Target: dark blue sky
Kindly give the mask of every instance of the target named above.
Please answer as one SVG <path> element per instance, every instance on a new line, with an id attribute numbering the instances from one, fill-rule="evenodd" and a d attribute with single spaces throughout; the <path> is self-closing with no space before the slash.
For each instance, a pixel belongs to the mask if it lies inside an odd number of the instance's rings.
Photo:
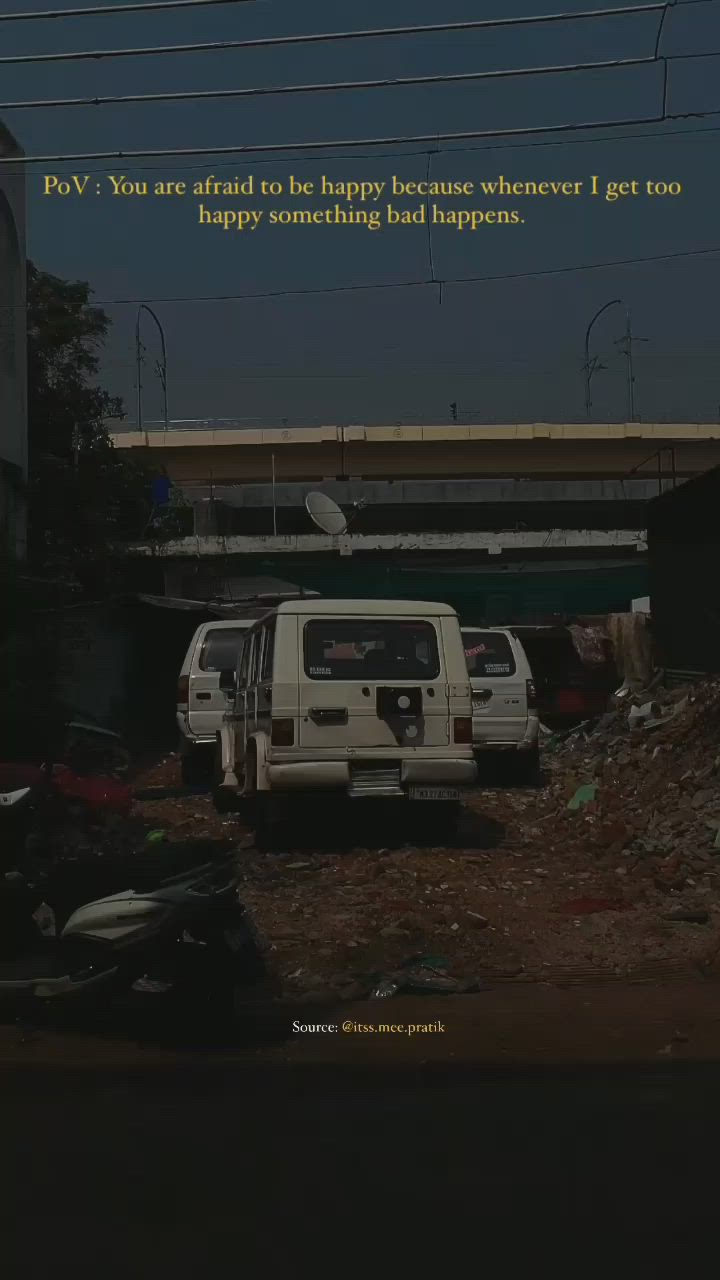
<path id="1" fill-rule="evenodd" d="M 716 419 L 720 413 L 718 256 L 444 288 L 442 306 L 433 287 L 252 301 L 156 305 L 168 336 L 171 417 L 339 422 L 446 421 L 454 400 L 467 420 L 581 420 L 584 413 L 582 351 L 586 323 L 604 302 L 620 296 L 631 306 L 635 333 L 650 340 L 636 350 L 637 410 L 644 420 Z M 452 86 L 442 85 L 249 100 L 3 112 L 28 153 L 259 143 L 516 127 L 655 115 L 661 100 L 662 69 L 653 66 Z M 29 251 L 38 265 L 56 274 L 90 281 L 98 300 L 260 292 L 427 279 L 427 230 L 421 227 L 392 232 L 320 227 L 241 235 L 196 227 L 196 201 L 49 200 L 41 197 L 43 166 L 32 166 L 28 183 Z M 480 142 L 433 160 L 437 178 L 589 178 L 679 180 L 685 185 L 683 198 L 661 202 L 525 202 L 526 225 L 434 235 L 435 271 L 440 278 L 540 271 L 583 263 L 720 246 L 720 117 L 625 130 L 647 136 L 630 140 L 582 135 L 548 146 Z M 652 51 L 658 16 L 651 14 L 515 30 L 455 33 L 299 47 L 0 68 L 0 101 L 419 75 L 643 56 Z M 366 0 L 361 9 L 329 0 L 266 0 L 257 4 L 0 26 L 1 53 L 150 45 L 466 19 L 597 8 L 600 0 L 511 0 Z M 293 156 L 289 163 L 225 157 L 52 166 L 58 173 L 100 171 L 154 177 L 164 168 L 191 182 L 202 174 L 354 178 L 425 177 L 427 158 L 380 149 L 341 159 Z M 719 55 L 670 65 L 668 111 L 720 110 Z M 595 417 L 625 417 L 624 365 L 613 344 L 624 326 L 619 307 L 596 326 L 595 348 L 610 367 L 594 380 Z M 674 54 L 720 50 L 720 3 L 674 8 L 665 25 L 664 50 Z M 134 306 L 108 306 L 114 327 L 103 376 L 134 416 Z M 149 378 L 144 414 L 160 417 L 160 394 Z M 17 12 L 62 0 L 3 0 Z M 717 132 L 667 134 L 716 125 Z"/>

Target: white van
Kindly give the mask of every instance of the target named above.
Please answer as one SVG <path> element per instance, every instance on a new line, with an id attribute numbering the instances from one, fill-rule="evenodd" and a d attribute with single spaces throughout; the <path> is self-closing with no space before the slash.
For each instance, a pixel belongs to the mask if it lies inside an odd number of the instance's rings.
<path id="1" fill-rule="evenodd" d="M 229 668 L 235 669 L 243 637 L 253 621 L 228 620 L 208 622 L 198 627 L 188 649 L 178 680 L 176 718 L 180 734 L 181 780 L 187 785 L 209 780 L 212 776 L 216 739 L 228 702 L 220 687 L 220 672 Z"/>
<path id="2" fill-rule="evenodd" d="M 463 789 L 473 785 L 477 771 L 473 756 L 471 694 L 458 618 L 448 605 L 422 602 L 326 599 L 285 602 L 246 632 L 236 673 L 224 672 L 221 682 L 234 699 L 219 732 L 215 798 L 218 808 L 228 808 L 241 796 L 254 802 L 257 844 L 270 845 L 274 821 L 286 816 L 292 797 L 332 793 L 354 799 L 393 797 L 402 802 L 426 802 L 428 816 L 456 819 Z"/>
<path id="3" fill-rule="evenodd" d="M 472 687 L 473 742 L 477 753 L 504 753 L 510 766 L 513 778 L 520 782 L 536 780 L 539 770 L 539 722 L 535 684 L 527 657 L 520 641 L 507 629 L 486 629 L 463 627 L 462 634 L 466 661 Z"/>

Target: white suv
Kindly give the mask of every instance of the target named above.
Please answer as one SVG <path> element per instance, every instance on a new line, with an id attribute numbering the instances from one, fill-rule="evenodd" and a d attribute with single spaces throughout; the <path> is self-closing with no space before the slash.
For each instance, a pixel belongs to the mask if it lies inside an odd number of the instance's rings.
<path id="1" fill-rule="evenodd" d="M 502 754 L 510 766 L 513 779 L 519 782 L 536 782 L 539 772 L 539 722 L 535 684 L 527 657 L 520 641 L 507 629 L 485 629 L 464 627 L 462 631 L 466 662 L 472 688 L 473 740 L 476 753 Z"/>
<path id="2" fill-rule="evenodd" d="M 253 802 L 258 843 L 269 843 L 273 824 L 301 797 L 314 797 L 314 815 L 322 823 L 322 794 L 368 802 L 377 797 L 395 797 L 394 803 L 420 813 L 454 823 L 463 791 L 472 786 L 478 773 L 473 755 L 470 687 L 457 614 L 446 604 L 385 600 L 307 600 L 284 603 L 246 632 L 236 671 L 223 672 L 221 683 L 231 697 L 218 738 L 216 806 L 229 808 L 240 797 Z"/>
<path id="3" fill-rule="evenodd" d="M 216 738 L 228 702 L 220 687 L 220 675 L 222 671 L 235 668 L 243 637 L 253 620 L 244 621 L 226 620 L 205 623 L 198 627 L 188 649 L 178 680 L 176 717 L 180 735 L 181 776 L 184 784 L 189 785 L 209 781 L 212 775 Z"/>

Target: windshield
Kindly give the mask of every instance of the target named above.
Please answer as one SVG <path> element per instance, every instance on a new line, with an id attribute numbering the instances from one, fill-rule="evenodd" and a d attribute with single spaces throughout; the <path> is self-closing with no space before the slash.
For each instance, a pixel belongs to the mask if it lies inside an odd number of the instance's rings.
<path id="1" fill-rule="evenodd" d="M 509 676 L 516 674 L 516 665 L 511 645 L 507 636 L 501 632 L 463 632 L 463 639 L 468 672 L 471 678 L 483 678 Z"/>
<path id="2" fill-rule="evenodd" d="M 213 672 L 235 669 L 241 645 L 246 632 L 246 628 L 225 628 L 210 630 L 206 635 L 200 655 L 199 666 L 202 671 Z"/>
<path id="3" fill-rule="evenodd" d="M 381 621 L 360 618 L 340 621 L 329 618 L 307 622 L 304 633 L 305 671 L 311 679 L 340 680 L 424 680 L 437 678 L 440 666 L 436 631 L 432 623 L 423 621 Z"/>

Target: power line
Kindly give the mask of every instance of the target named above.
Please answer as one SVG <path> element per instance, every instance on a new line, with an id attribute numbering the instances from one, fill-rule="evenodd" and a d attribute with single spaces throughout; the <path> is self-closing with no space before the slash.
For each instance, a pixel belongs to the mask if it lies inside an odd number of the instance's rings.
<path id="1" fill-rule="evenodd" d="M 167 54 L 188 53 L 312 44 L 371 38 L 383 38 L 444 32 L 492 29 L 585 20 L 664 11 L 667 5 L 659 0 L 648 3 L 587 11 L 430 24 L 422 25 L 289 35 L 276 37 L 262 37 L 243 40 L 207 42 L 179 45 L 13 55 L 0 57 L 0 65 L 101 59 L 119 57 L 158 56 Z M 687 5 L 712 4 L 718 0 L 684 0 Z"/>
<path id="2" fill-rule="evenodd" d="M 628 120 L 602 121 L 494 130 L 482 130 L 375 138 L 326 140 L 277 144 L 254 144 L 170 149 L 166 148 L 127 151 L 123 150 L 26 156 L 22 156 L 22 164 L 105 159 L 127 159 L 197 155 L 254 154 L 290 151 L 315 151 L 327 149 L 431 143 L 481 138 L 510 137 L 555 133 L 566 133 L 602 128 L 616 128 L 628 125 L 659 124 L 670 120 L 699 119 L 720 113 L 720 111 L 698 111 L 641 117 Z M 0 166 L 19 163 L 19 156 L 0 157 Z"/>
<path id="3" fill-rule="evenodd" d="M 258 0 L 147 0 L 142 3 L 125 3 L 102 6 L 53 10 L 44 10 L 22 13 L 0 14 L 0 22 L 44 20 L 93 16 L 103 16 L 108 14 L 127 13 L 136 14 L 151 11 L 220 5 L 246 3 L 256 3 Z"/>
<path id="4" fill-rule="evenodd" d="M 271 291 L 253 294 L 191 295 L 157 298 L 94 299 L 90 305 L 97 307 L 152 305 L 189 304 L 218 302 L 271 300 L 278 298 L 312 296 L 375 291 L 394 289 L 434 288 L 479 283 L 489 283 L 536 278 L 656 262 L 705 257 L 720 253 L 720 246 L 695 250 L 675 251 L 657 255 L 641 256 L 530 271 L 492 275 L 459 277 L 442 280 L 428 279 L 396 282 Z M 28 304 L 0 304 L 0 310 L 28 310 Z"/>
<path id="5" fill-rule="evenodd" d="M 414 86 L 432 84 L 450 84 L 533 75 L 544 75 L 656 64 L 659 60 L 653 55 L 635 58 L 621 58 L 595 62 L 567 64 L 461 73 L 406 77 L 395 77 L 376 80 L 333 82 L 227 89 L 198 90 L 161 93 L 47 100 L 29 100 L 0 103 L 1 111 L 33 108 L 81 107 L 143 103 L 170 102 L 251 97 Z M 703 52 L 695 54 L 678 55 L 670 60 L 684 60 L 699 57 L 718 56 L 714 53 Z"/>
<path id="6" fill-rule="evenodd" d="M 593 145 L 648 140 L 663 141 L 668 138 L 714 134 L 720 131 L 720 125 L 709 125 L 705 127 L 698 126 L 686 129 L 669 129 L 662 131 L 631 133 L 601 137 L 588 137 L 548 141 L 535 140 L 525 143 L 514 143 L 475 147 L 458 147 L 429 151 L 425 149 L 412 151 L 345 155 L 339 154 L 327 158 L 327 163 L 351 159 L 400 159 L 426 157 L 430 154 L 445 156 L 491 153 L 497 151 L 518 151 L 530 148 L 543 148 Z M 317 161 L 315 156 L 296 156 L 291 158 L 278 157 L 271 160 L 258 160 L 251 162 L 222 161 L 217 168 L 253 166 L 308 163 Z M 197 163 L 177 166 L 140 166 L 133 172 L 146 173 L 175 173 L 201 170 L 205 165 Z M 84 171 L 91 174 L 107 174 L 107 166 Z M 9 176 L 20 176 L 24 174 L 24 169 L 9 170 Z M 715 115 L 720 112 L 703 112 L 703 118 Z M 675 117 L 665 116 L 654 123 L 659 123 Z"/>

